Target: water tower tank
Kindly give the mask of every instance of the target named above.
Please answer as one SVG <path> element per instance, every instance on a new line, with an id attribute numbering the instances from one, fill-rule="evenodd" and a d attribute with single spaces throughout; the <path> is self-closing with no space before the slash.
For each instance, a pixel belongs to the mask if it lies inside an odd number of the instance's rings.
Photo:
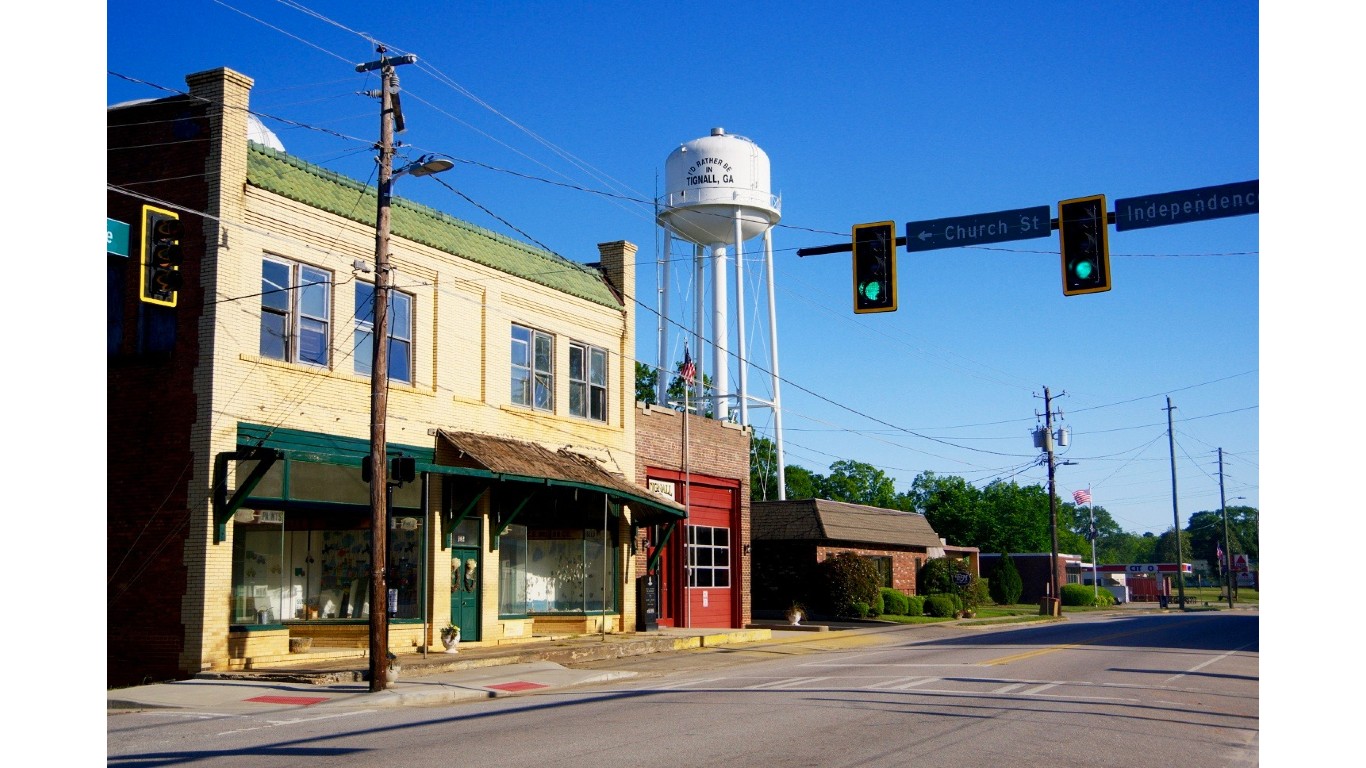
<path id="1" fill-rule="evenodd" d="M 770 193 L 770 166 L 768 156 L 749 138 L 725 133 L 723 128 L 714 128 L 709 136 L 684 143 L 668 156 L 665 167 L 666 194 L 660 198 L 659 223 L 666 225 L 678 236 L 696 244 L 710 247 L 731 244 L 736 240 L 736 219 L 740 221 L 741 241 L 761 234 L 780 221 L 781 199 Z"/>

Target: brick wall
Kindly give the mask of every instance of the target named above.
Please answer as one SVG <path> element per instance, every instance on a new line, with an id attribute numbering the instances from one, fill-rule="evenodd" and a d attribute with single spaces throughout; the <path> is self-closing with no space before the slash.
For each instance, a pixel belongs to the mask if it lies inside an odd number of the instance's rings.
<path id="1" fill-rule="evenodd" d="M 353 261 L 374 261 L 374 228 L 247 185 L 246 119 L 252 80 L 226 69 L 187 76 L 193 96 L 108 111 L 108 183 L 124 190 L 107 192 L 107 216 L 131 224 L 132 258 L 108 257 L 123 292 L 111 308 L 123 330 L 107 367 L 107 525 L 108 685 L 185 677 L 228 664 L 232 540 L 215 543 L 210 491 L 214 455 L 235 449 L 240 421 L 353 438 L 369 438 L 370 379 L 354 370 L 351 347 L 356 273 Z M 479 431 L 579 450 L 603 459 L 607 468 L 634 477 L 634 307 L 599 305 L 424 245 L 394 237 L 390 244 L 399 288 L 415 297 L 413 382 L 390 382 L 387 428 L 389 442 L 429 446 L 437 427 Z M 261 260 L 267 254 L 322 268 L 333 274 L 329 367 L 319 368 L 262 358 L 259 353 Z M 171 315 L 176 327 L 174 350 L 153 355 L 139 350 L 138 321 L 150 308 L 138 300 L 140 209 L 149 198 L 182 211 L 185 284 Z M 514 321 L 555 335 L 555 413 L 535 412 L 509 404 L 510 326 Z M 568 416 L 568 361 L 570 340 L 605 348 L 614 356 L 608 382 L 609 416 L 606 423 Z M 599 249 L 616 289 L 630 296 L 634 246 L 618 240 Z M 485 580 L 482 626 L 490 640 L 521 624 L 498 621 L 494 578 Z M 438 555 L 430 595 L 442 594 L 444 565 Z"/>
<path id="2" fill-rule="evenodd" d="M 752 574 L 752 559 L 748 552 L 751 543 L 749 457 L 751 432 L 732 424 L 712 419 L 690 416 L 687 420 L 688 473 L 738 483 L 739 527 L 732 549 L 739 583 L 732 585 L 740 590 L 740 627 L 752 621 L 750 590 Z M 636 482 L 645 486 L 652 469 L 676 474 L 684 471 L 683 415 L 677 411 L 637 402 L 636 406 L 635 437 Z M 642 548 L 635 557 L 634 573 L 644 573 L 647 554 Z"/>

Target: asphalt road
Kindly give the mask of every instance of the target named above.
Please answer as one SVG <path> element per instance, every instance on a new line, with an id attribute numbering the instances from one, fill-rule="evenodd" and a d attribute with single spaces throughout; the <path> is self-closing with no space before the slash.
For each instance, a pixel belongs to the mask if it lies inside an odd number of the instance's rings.
<path id="1" fill-rule="evenodd" d="M 109 764 L 118 766 L 219 765 L 247 766 L 403 764 L 473 766 L 902 766 L 914 764 L 1017 765 L 1036 761 L 1050 765 L 1232 766 L 1257 764 L 1259 724 L 1258 615 L 1252 611 L 1071 617 L 1063 622 L 989 628 L 915 627 L 849 637 L 834 633 L 802 643 L 754 645 L 658 655 L 595 664 L 636 673 L 620 683 L 428 708 L 296 710 L 254 715 L 151 711 L 108 718 Z"/>

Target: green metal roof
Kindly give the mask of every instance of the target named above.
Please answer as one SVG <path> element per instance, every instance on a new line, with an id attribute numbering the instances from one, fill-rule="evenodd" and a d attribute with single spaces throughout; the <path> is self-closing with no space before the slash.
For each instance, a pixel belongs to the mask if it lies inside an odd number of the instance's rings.
<path id="1" fill-rule="evenodd" d="M 555 254 L 489 231 L 435 210 L 394 196 L 391 207 L 391 232 L 395 235 L 591 302 L 618 309 L 624 306 L 597 270 Z M 248 142 L 248 184 L 310 206 L 373 227 L 377 223 L 377 190 L 354 180 L 253 142 Z"/>

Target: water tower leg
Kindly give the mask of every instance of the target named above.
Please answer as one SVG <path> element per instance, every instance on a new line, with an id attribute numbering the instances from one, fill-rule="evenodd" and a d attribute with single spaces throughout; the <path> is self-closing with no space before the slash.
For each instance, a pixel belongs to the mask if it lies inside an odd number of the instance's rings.
<path id="1" fill-rule="evenodd" d="M 723 421 L 727 421 L 729 412 L 728 365 L 729 343 L 727 310 L 729 301 L 726 270 L 727 250 L 725 246 L 712 246 L 713 262 L 712 330 L 713 338 L 713 389 L 714 393 L 713 408 L 714 418 Z"/>
<path id="2" fill-rule="evenodd" d="M 769 317 L 772 390 L 772 411 L 774 415 L 777 473 L 777 484 L 778 500 L 786 500 L 784 440 L 782 422 L 778 344 L 778 336 L 776 324 L 775 293 L 771 227 L 765 231 L 763 236 L 767 285 L 767 298 Z"/>
<path id="3" fill-rule="evenodd" d="M 656 402 L 662 406 L 667 405 L 668 399 L 668 386 L 671 378 L 668 360 L 668 334 L 670 271 L 673 238 L 671 228 L 665 227 L 664 252 L 657 263 L 657 278 L 659 282 L 657 288 L 658 308 L 657 331 L 657 361 Z"/>
<path id="4" fill-rule="evenodd" d="M 734 213 L 735 219 L 734 229 L 735 235 L 734 257 L 735 267 L 735 295 L 737 335 L 738 408 L 740 425 L 749 426 L 747 374 L 748 362 L 746 340 L 743 249 L 742 241 L 741 210 L 737 208 Z"/>

